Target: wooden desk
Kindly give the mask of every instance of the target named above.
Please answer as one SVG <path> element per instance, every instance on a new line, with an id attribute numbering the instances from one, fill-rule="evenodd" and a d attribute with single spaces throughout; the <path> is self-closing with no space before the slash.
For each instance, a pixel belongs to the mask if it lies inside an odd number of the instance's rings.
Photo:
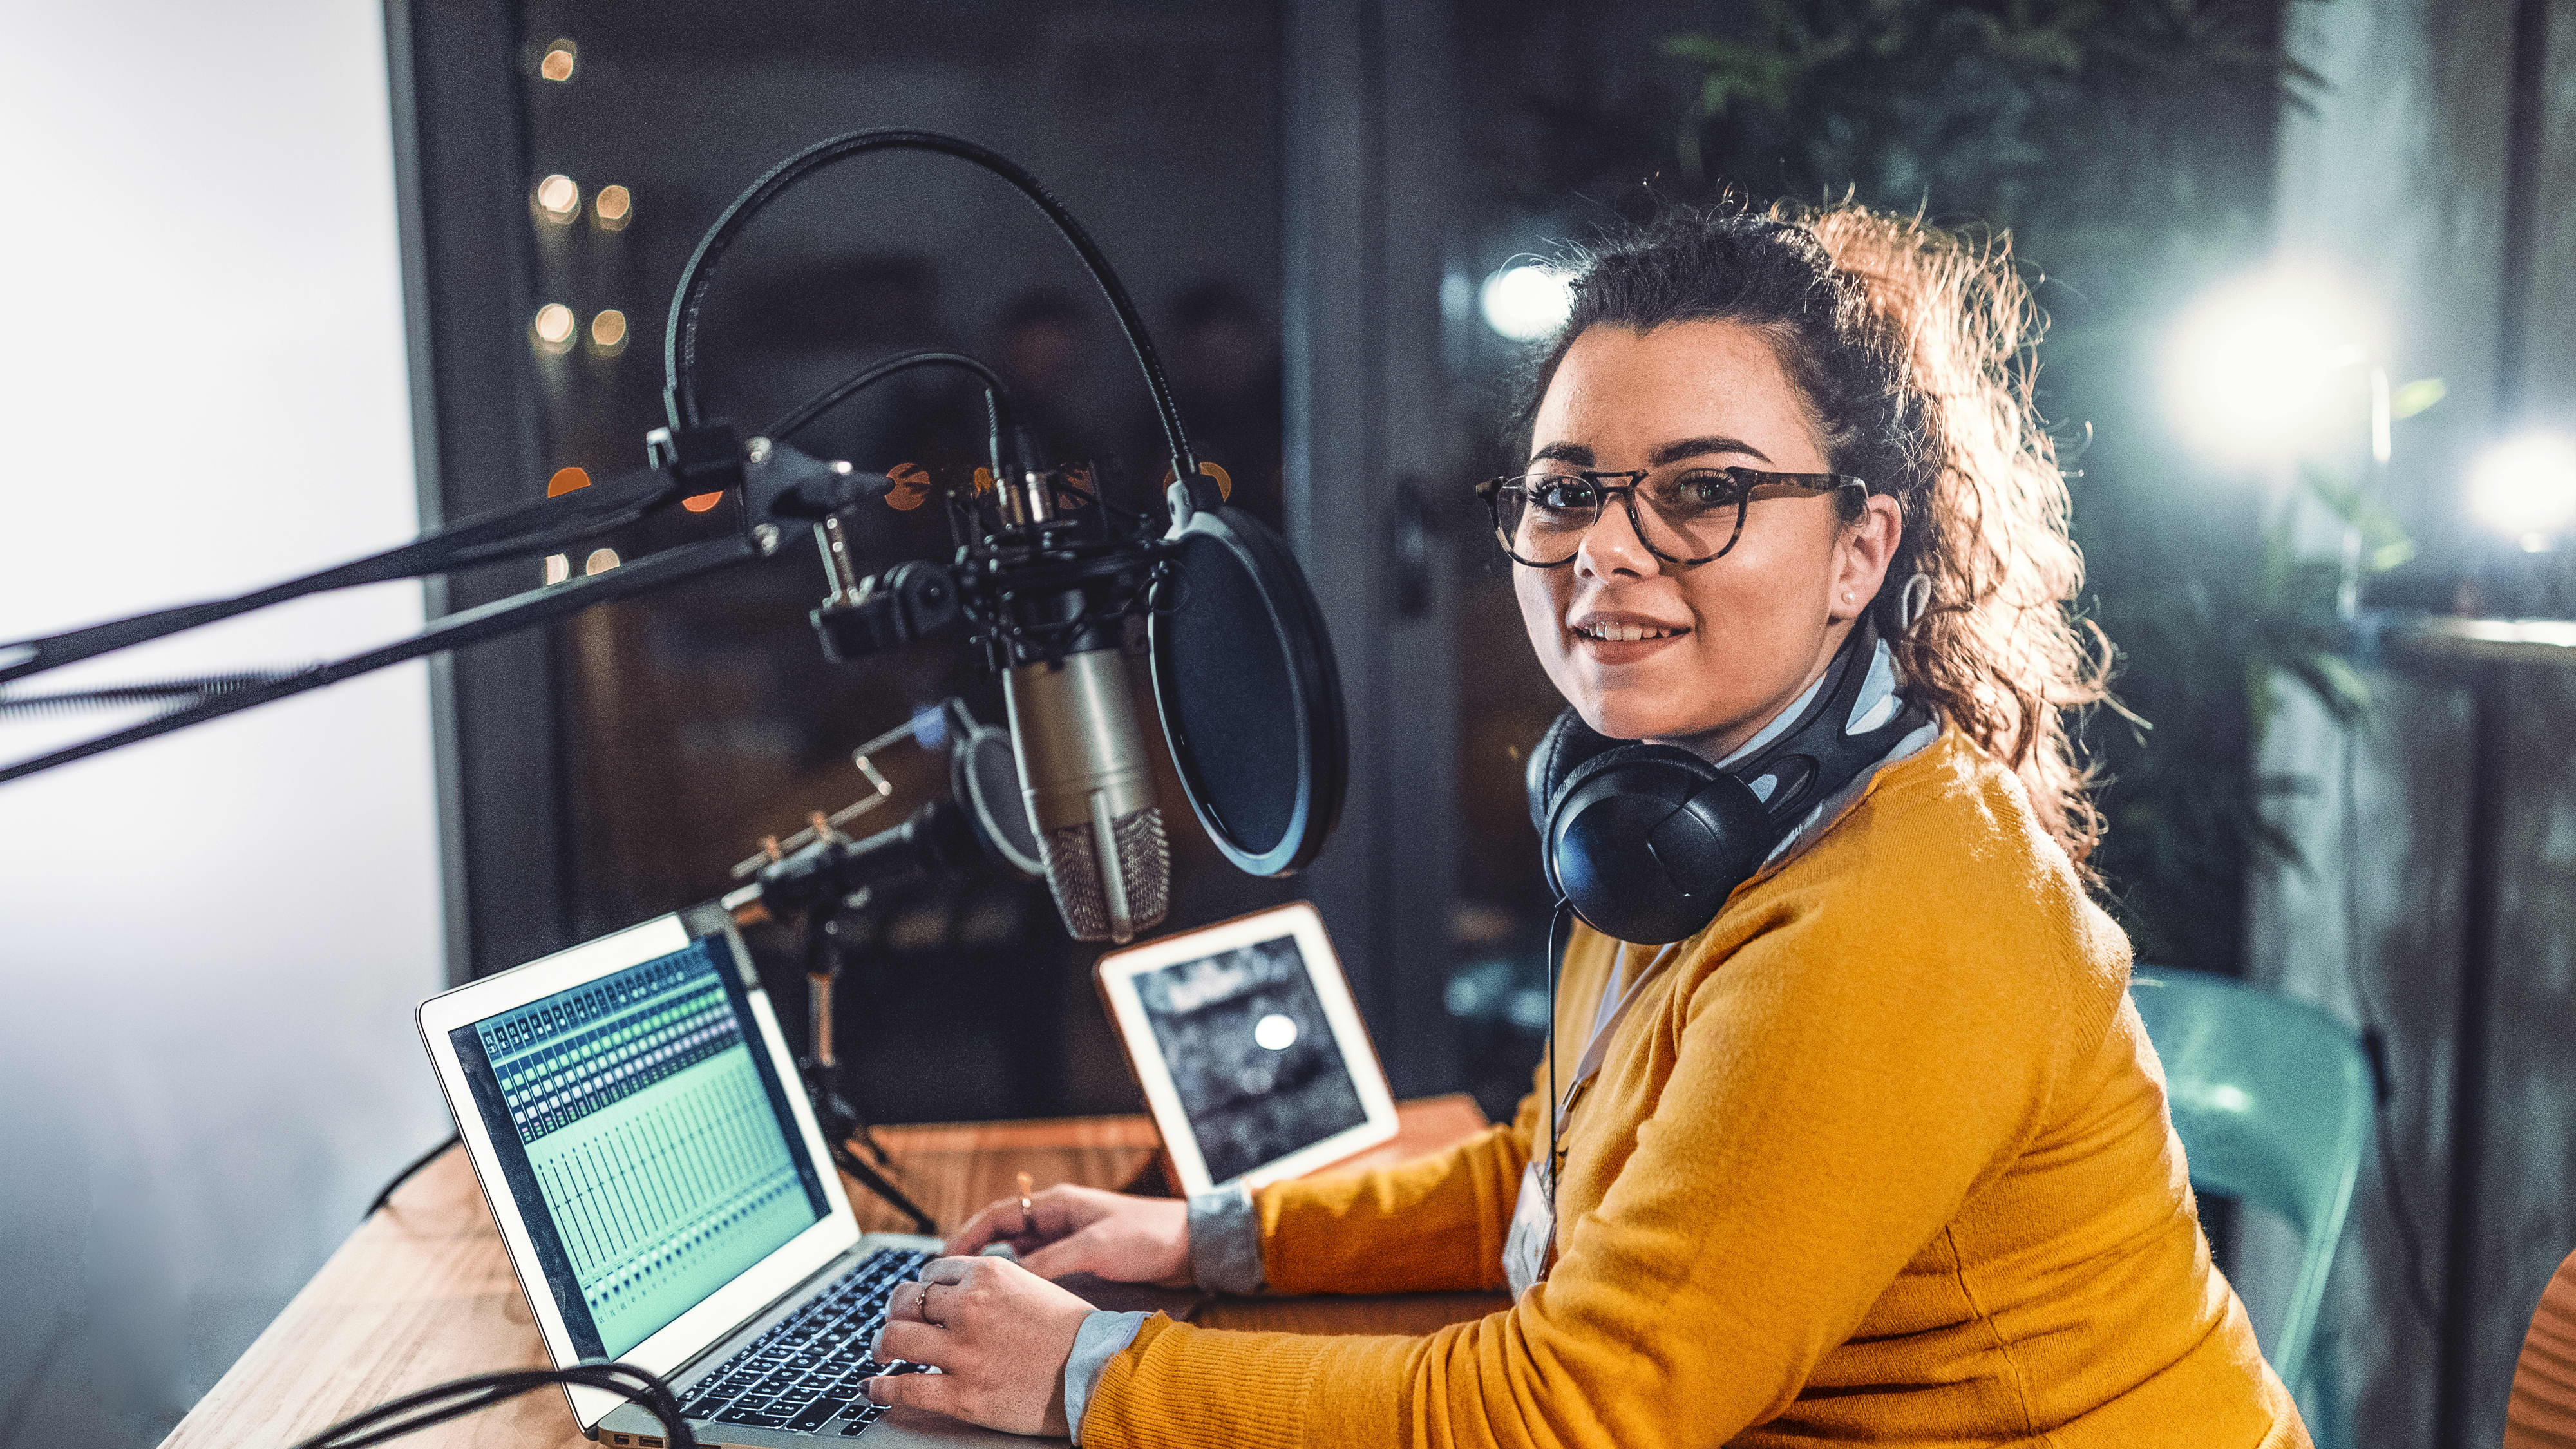
<path id="1" fill-rule="evenodd" d="M 454 1148 L 427 1167 L 351 1237 L 164 1442 L 164 1449 L 270 1448 L 295 1442 L 356 1411 L 438 1382 L 479 1372 L 547 1365 L 545 1353 L 465 1155 Z M 1132 1181 L 1160 1147 L 1151 1123 L 1142 1116 L 881 1128 L 894 1165 L 889 1174 L 946 1228 L 988 1203 L 1013 1193 L 1020 1170 L 1039 1180 L 1113 1187 Z M 1500 1294 L 1427 1294 L 1400 1298 L 1228 1299 L 1174 1294 L 1185 1316 L 1210 1325 L 1316 1332 L 1422 1332 L 1502 1307 Z M 578 1446 L 589 1449 L 557 1391 L 546 1390 L 399 1441 L 406 1446 Z M 1480 1130 L 1486 1121 L 1471 1099 L 1460 1095 L 1403 1104 L 1397 1141 L 1331 1169 L 1369 1166 L 1425 1154 Z M 905 1232 L 906 1220 L 845 1181 L 863 1228 Z"/>

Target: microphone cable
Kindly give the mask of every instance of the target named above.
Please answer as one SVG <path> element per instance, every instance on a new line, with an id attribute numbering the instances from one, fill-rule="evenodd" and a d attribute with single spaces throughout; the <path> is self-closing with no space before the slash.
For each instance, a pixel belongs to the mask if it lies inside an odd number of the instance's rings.
<path id="1" fill-rule="evenodd" d="M 584 1386 L 613 1393 L 648 1410 L 662 1423 L 669 1449 L 698 1449 L 698 1442 L 680 1412 L 673 1391 L 661 1377 L 631 1364 L 601 1360 L 559 1369 L 505 1371 L 468 1376 L 439 1384 L 355 1414 L 294 1445 L 291 1449 L 361 1449 L 477 1412 L 520 1395 L 552 1385 Z"/>
<path id="2" fill-rule="evenodd" d="M 1199 474 L 1162 368 L 1136 307 L 1094 240 L 1036 176 L 997 152 L 961 138 L 928 131 L 890 128 L 849 133 L 818 142 L 776 164 L 738 196 L 701 240 L 685 266 L 673 298 L 664 339 L 666 420 L 675 433 L 698 427 L 702 420 L 696 384 L 698 327 L 705 296 L 718 264 L 756 215 L 810 175 L 845 160 L 882 150 L 921 150 L 958 158 L 999 177 L 1033 203 L 1070 245 L 1108 303 L 1144 379 L 1179 480 L 1189 487 Z"/>
<path id="3" fill-rule="evenodd" d="M 993 368 L 966 354 L 941 351 L 923 351 L 904 354 L 866 367 L 823 390 L 771 423 L 763 433 L 775 443 L 784 443 L 832 409 L 859 392 L 901 372 L 919 367 L 952 367 L 972 373 L 984 382 L 989 420 L 998 436 L 1014 421 L 1007 386 Z"/>
<path id="4" fill-rule="evenodd" d="M 2338 819 L 2342 873 L 2341 904 L 2345 969 L 2361 1024 L 2361 1039 L 2371 1078 L 2374 1136 L 2372 1145 L 2389 1220 L 2402 1255 L 2399 1275 L 2407 1303 L 2437 1343 L 2441 1333 L 2440 1315 L 2425 1281 L 2421 1235 L 2396 1162 L 2393 1102 L 2396 1090 L 2389 1058 L 2387 1019 L 2365 978 L 2360 945 L 2362 912 L 2359 877 L 2362 854 L 2362 833 L 2357 800 L 2360 719 L 2341 722 L 2339 746 Z"/>

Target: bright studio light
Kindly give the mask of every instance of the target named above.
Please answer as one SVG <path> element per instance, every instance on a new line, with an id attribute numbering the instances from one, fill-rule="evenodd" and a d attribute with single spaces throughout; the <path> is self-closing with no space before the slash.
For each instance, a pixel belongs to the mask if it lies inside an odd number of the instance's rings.
<path id="1" fill-rule="evenodd" d="M 630 189 L 623 184 L 610 184 L 600 189 L 594 201 L 593 212 L 595 223 L 600 229 L 608 231 L 622 230 L 632 219 L 633 205 Z"/>
<path id="2" fill-rule="evenodd" d="M 533 190 L 534 208 L 541 219 L 556 225 L 567 225 L 579 211 L 581 193 L 577 183 L 564 174 L 553 174 L 542 179 Z"/>
<path id="3" fill-rule="evenodd" d="M 2167 359 L 2166 383 L 2182 432 L 2196 445 L 2218 456 L 2245 459 L 2280 456 L 2294 450 L 2316 432 L 2345 390 L 2337 374 L 2367 358 L 2365 311 L 2322 275 L 2283 270 L 2241 279 L 2206 296 L 2181 319 Z"/>
<path id="4" fill-rule="evenodd" d="M 540 353 L 550 356 L 560 356 L 571 348 L 579 331 L 578 320 L 572 309 L 561 303 L 550 302 L 539 308 L 530 324 L 530 342 Z"/>
<path id="5" fill-rule="evenodd" d="M 1564 323 L 1572 305 L 1571 283 L 1562 272 L 1541 263 L 1509 263 L 1488 277 L 1479 291 L 1479 305 L 1484 320 L 1499 335 L 1516 342 L 1529 342 L 1548 336 Z"/>
<path id="6" fill-rule="evenodd" d="M 2576 441 L 2559 434 L 2532 433 L 2499 442 L 2475 461 L 2470 478 L 2470 507 L 2482 522 L 2516 539 L 2527 550 L 2540 551 L 2576 522 Z"/>

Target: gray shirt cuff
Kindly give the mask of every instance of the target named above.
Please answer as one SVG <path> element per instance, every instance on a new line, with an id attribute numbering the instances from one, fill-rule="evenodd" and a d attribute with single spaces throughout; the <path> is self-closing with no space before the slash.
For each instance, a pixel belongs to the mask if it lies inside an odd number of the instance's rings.
<path id="1" fill-rule="evenodd" d="M 1072 1443 L 1080 1445 L 1083 1415 L 1106 1365 L 1129 1346 L 1149 1316 L 1146 1312 L 1112 1312 L 1095 1310 L 1084 1319 L 1064 1368 L 1063 1400 Z"/>
<path id="2" fill-rule="evenodd" d="M 1191 1267 L 1198 1286 L 1208 1291 L 1235 1294 L 1261 1293 L 1265 1280 L 1259 1235 L 1259 1220 L 1250 1191 L 1236 1182 L 1188 1198 L 1188 1232 Z"/>

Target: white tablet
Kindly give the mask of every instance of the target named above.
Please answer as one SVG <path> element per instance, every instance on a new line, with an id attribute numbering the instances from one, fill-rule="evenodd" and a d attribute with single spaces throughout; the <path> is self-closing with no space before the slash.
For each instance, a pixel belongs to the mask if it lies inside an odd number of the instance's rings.
<path id="1" fill-rule="evenodd" d="M 1248 1187 L 1299 1175 L 1395 1138 L 1398 1116 L 1384 1075 L 1317 911 L 1298 902 L 1106 954 L 1096 967 L 1099 986 L 1167 1149 L 1176 1185 L 1186 1195 L 1238 1181 Z"/>

